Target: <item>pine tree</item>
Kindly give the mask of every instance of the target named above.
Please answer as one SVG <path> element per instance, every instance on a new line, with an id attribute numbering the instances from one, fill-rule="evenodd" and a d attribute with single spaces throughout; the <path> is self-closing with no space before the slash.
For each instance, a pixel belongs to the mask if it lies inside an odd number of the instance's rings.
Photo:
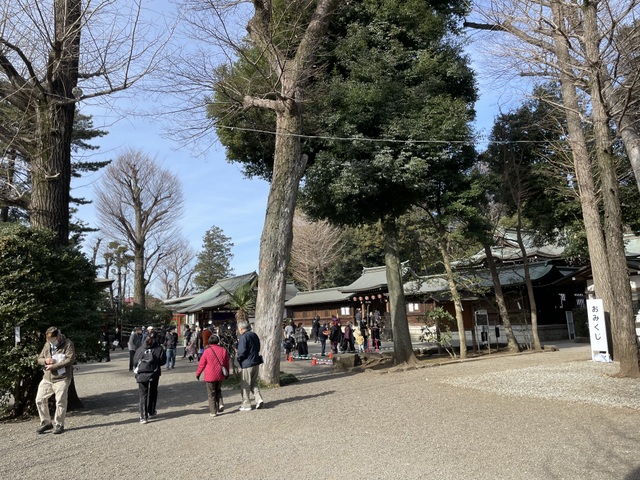
<path id="1" fill-rule="evenodd" d="M 197 263 L 194 270 L 195 272 L 194 283 L 199 290 L 203 291 L 211 287 L 220 279 L 225 278 L 233 274 L 233 270 L 230 266 L 230 262 L 233 257 L 231 251 L 233 244 L 230 238 L 224 235 L 223 230 L 216 226 L 214 226 L 206 232 L 203 238 L 203 244 L 201 252 L 197 256 Z"/>

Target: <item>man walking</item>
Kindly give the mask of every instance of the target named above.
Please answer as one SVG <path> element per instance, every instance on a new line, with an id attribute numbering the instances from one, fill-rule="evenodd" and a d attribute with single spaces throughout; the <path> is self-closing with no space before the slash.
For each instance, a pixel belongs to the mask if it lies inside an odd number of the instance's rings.
<path id="1" fill-rule="evenodd" d="M 258 336 L 250 328 L 248 322 L 242 321 L 237 324 L 238 332 L 240 336 L 238 342 L 238 348 L 236 358 L 241 367 L 241 388 L 242 404 L 239 411 L 251 411 L 251 403 L 250 394 L 253 394 L 256 404 L 256 409 L 263 407 L 263 400 L 260 393 L 258 383 L 258 377 L 259 365 L 263 363 L 262 358 L 259 353 L 260 349 L 260 341 Z"/>
<path id="2" fill-rule="evenodd" d="M 39 385 L 35 401 L 40 419 L 40 425 L 35 432 L 41 434 L 53 428 L 53 434 L 60 434 L 64 432 L 64 422 L 66 414 L 68 389 L 73 377 L 73 365 L 75 361 L 75 351 L 73 343 L 63 335 L 57 328 L 52 326 L 48 328 L 45 335 L 47 341 L 37 359 L 38 364 L 45 367 L 44 376 Z M 53 424 L 52 424 L 49 410 L 48 399 L 55 394 L 56 406 Z"/>
<path id="3" fill-rule="evenodd" d="M 178 335 L 175 330 L 175 326 L 171 326 L 165 338 L 164 344 L 166 349 L 166 368 L 167 370 L 175 368 L 176 352 L 178 340 Z"/>
<path id="4" fill-rule="evenodd" d="M 134 365 L 134 356 L 136 351 L 142 344 L 142 327 L 135 327 L 131 334 L 129 338 L 128 344 L 128 348 L 130 357 L 129 366 L 129 371 L 133 371 Z"/>

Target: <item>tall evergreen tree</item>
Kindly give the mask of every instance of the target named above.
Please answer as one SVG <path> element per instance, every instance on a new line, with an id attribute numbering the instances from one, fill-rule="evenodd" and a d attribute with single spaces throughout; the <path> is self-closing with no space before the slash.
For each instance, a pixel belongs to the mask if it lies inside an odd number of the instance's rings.
<path id="1" fill-rule="evenodd" d="M 234 245 L 229 237 L 225 236 L 221 228 L 214 226 L 204 234 L 202 249 L 197 256 L 197 261 L 194 271 L 194 283 L 199 291 L 203 291 L 211 287 L 220 279 L 228 277 L 233 274 L 233 270 L 230 265 L 230 262 L 233 257 L 231 250 Z"/>
<path id="2" fill-rule="evenodd" d="M 378 222 L 383 234 L 396 362 L 414 362 L 406 315 L 399 256 L 397 219 L 414 205 L 428 197 L 438 198 L 461 185 L 465 172 L 473 160 L 473 151 L 464 145 L 469 139 L 469 122 L 473 116 L 471 106 L 476 97 L 472 74 L 454 38 L 457 24 L 465 10 L 464 3 L 448 2 L 428 4 L 422 1 L 367 0 L 344 7 L 325 48 L 333 55 L 327 73 L 314 86 L 318 128 L 323 136 L 336 138 L 320 145 L 313 165 L 308 169 L 303 190 L 303 207 L 313 217 L 328 218 L 337 223 L 349 225 Z M 353 137 L 352 141 L 343 141 L 336 137 Z"/>

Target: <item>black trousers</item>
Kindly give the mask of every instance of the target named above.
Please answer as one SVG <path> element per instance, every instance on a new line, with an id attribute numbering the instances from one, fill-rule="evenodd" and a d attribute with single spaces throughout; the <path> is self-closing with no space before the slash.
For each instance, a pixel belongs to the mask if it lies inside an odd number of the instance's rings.
<path id="1" fill-rule="evenodd" d="M 134 364 L 133 358 L 134 360 L 135 350 L 129 350 L 130 357 L 129 362 L 129 371 L 132 371 L 134 367 L 133 362 Z"/>
<path id="2" fill-rule="evenodd" d="M 308 345 L 306 341 L 304 342 L 298 342 L 297 346 L 298 354 L 302 356 L 308 355 Z"/>
<path id="3" fill-rule="evenodd" d="M 222 396 L 221 389 L 222 381 L 216 381 L 214 382 L 206 382 L 208 396 L 208 400 L 209 408 L 211 414 L 217 414 L 220 408 L 220 404 L 222 403 Z"/>
<path id="4" fill-rule="evenodd" d="M 156 412 L 156 407 L 158 392 L 159 377 L 154 377 L 152 380 L 138 383 L 139 389 L 139 394 L 140 398 L 139 403 L 140 418 L 148 418 L 149 415 L 154 415 Z"/>

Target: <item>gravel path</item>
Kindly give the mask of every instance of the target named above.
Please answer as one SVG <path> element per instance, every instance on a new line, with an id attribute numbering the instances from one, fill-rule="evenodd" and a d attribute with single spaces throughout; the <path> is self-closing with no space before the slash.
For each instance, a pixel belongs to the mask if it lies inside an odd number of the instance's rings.
<path id="1" fill-rule="evenodd" d="M 303 379 L 294 385 L 264 391 L 265 410 L 238 412 L 240 397 L 238 390 L 223 389 L 225 413 L 213 419 L 208 414 L 205 385 L 194 380 L 195 365 L 179 358 L 176 369 L 161 375 L 157 418 L 145 426 L 137 423 L 137 385 L 128 370 L 128 352 L 115 352 L 112 362 L 81 365 L 76 372 L 77 389 L 87 408 L 68 414 L 64 435 L 36 434 L 37 420 L 0 424 L 0 469 L 3 478 L 31 479 L 46 476 L 71 479 L 175 479 L 234 478 L 267 479 L 287 477 L 299 479 L 421 478 L 452 479 L 640 479 L 640 380 L 611 378 L 617 366 L 591 363 L 587 345 L 565 344 L 556 352 L 485 357 L 479 360 L 391 373 L 332 374 L 329 365 L 310 366 L 310 362 L 283 362 L 282 367 Z"/>

